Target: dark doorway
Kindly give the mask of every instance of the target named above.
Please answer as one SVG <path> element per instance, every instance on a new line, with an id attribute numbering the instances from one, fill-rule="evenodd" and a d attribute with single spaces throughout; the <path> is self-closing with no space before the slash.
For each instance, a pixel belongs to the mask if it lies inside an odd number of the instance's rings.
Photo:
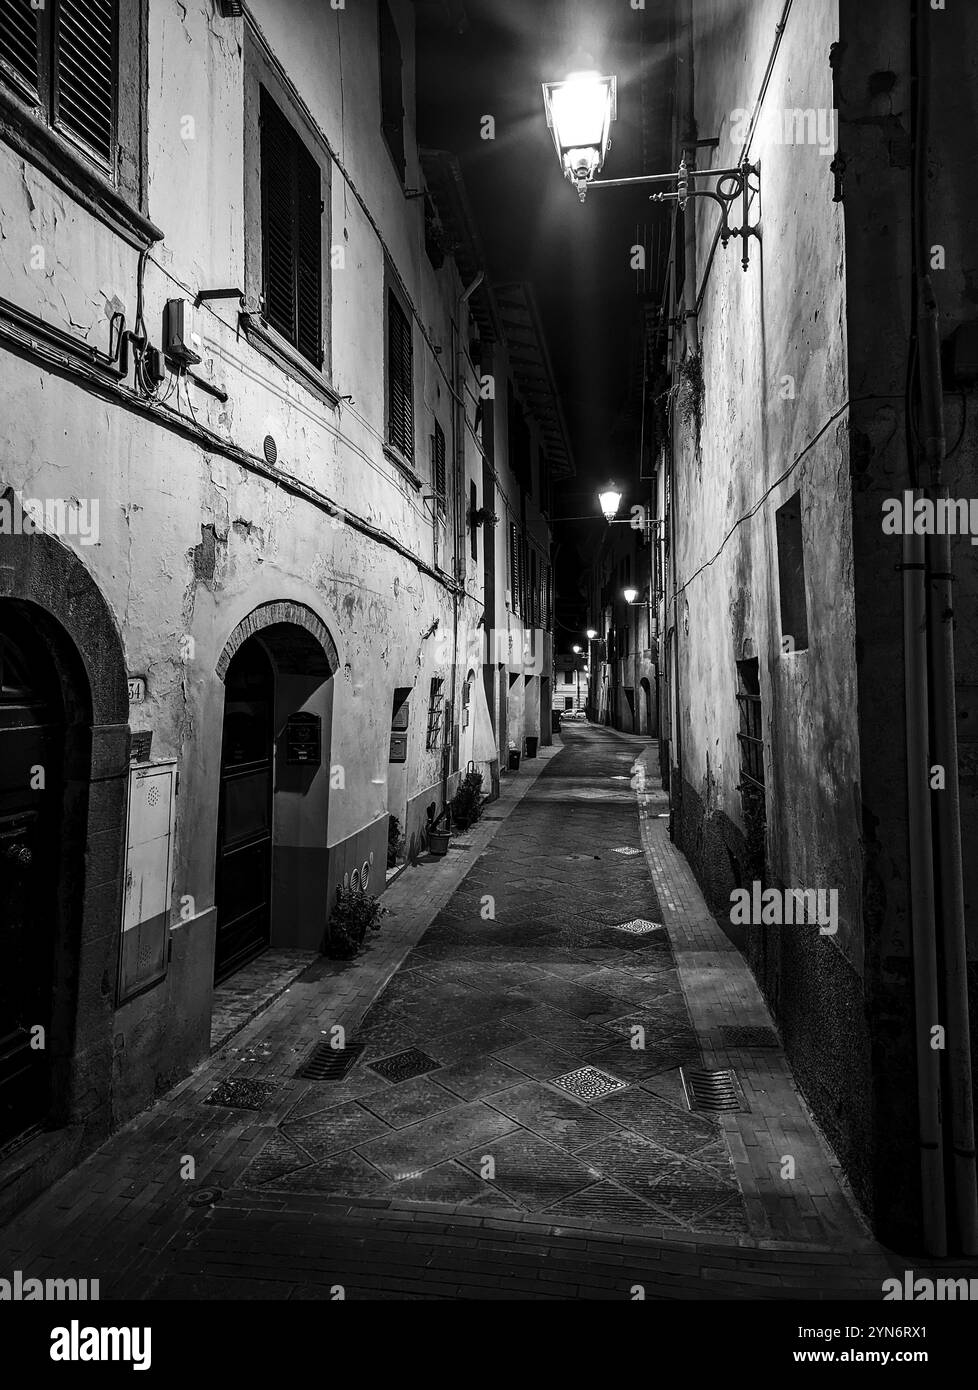
<path id="1" fill-rule="evenodd" d="M 62 830 L 65 712 L 57 667 L 36 626 L 14 604 L 0 603 L 0 922 L 0 1149 L 41 1127 L 51 1107 L 52 1003 L 55 992 L 55 956 L 59 930 L 59 865 Z"/>
<path id="2" fill-rule="evenodd" d="M 226 677 L 216 869 L 217 925 L 216 929 L 215 980 L 218 984 L 268 947 L 270 936 L 271 904 L 274 671 L 269 657 L 259 640 L 251 637 L 232 658 Z"/>

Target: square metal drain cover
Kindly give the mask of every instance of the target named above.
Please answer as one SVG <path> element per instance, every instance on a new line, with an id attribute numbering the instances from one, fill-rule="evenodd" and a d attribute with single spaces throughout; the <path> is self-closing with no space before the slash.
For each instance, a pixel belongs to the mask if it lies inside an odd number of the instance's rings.
<path id="1" fill-rule="evenodd" d="M 396 1083 L 416 1077 L 441 1067 L 439 1063 L 417 1048 L 411 1048 L 403 1052 L 367 1064 L 369 1068 L 390 1082 Z"/>
<path id="2" fill-rule="evenodd" d="M 640 935 L 663 929 L 664 924 L 644 919 L 634 919 L 629 922 L 616 924 L 615 929 L 627 932 L 631 934 Z"/>
<path id="3" fill-rule="evenodd" d="M 551 1084 L 560 1088 L 579 1099 L 586 1100 L 598 1099 L 624 1089 L 628 1089 L 628 1084 L 611 1075 L 592 1066 L 584 1066 L 551 1080 Z"/>
<path id="4" fill-rule="evenodd" d="M 205 1104 L 258 1111 L 264 1108 L 270 1098 L 278 1088 L 276 1084 L 242 1077 L 232 1077 L 224 1080 L 206 1100 Z"/>
<path id="5" fill-rule="evenodd" d="M 722 1112 L 750 1110 L 736 1075 L 732 1068 L 713 1071 L 698 1067 L 680 1067 L 680 1074 L 690 1111 Z"/>
<path id="6" fill-rule="evenodd" d="M 296 1074 L 296 1078 L 324 1081 L 340 1081 L 346 1077 L 364 1050 L 364 1044 L 352 1044 L 342 1048 L 333 1048 L 328 1039 L 322 1039 L 316 1045 Z"/>
<path id="7" fill-rule="evenodd" d="M 634 856 L 640 854 L 641 851 L 632 847 L 621 846 L 614 848 L 613 852 L 620 855 L 627 856 Z"/>
<path id="8" fill-rule="evenodd" d="M 721 1026 L 719 1030 L 724 1045 L 737 1048 L 751 1049 L 780 1047 L 780 1039 L 773 1029 L 761 1026 Z"/>

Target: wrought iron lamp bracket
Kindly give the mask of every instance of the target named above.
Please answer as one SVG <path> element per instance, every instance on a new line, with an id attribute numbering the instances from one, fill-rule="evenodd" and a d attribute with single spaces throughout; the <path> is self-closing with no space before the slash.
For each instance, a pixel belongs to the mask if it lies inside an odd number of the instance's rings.
<path id="1" fill-rule="evenodd" d="M 721 210 L 720 239 L 725 249 L 732 237 L 740 237 L 743 242 L 742 268 L 746 271 L 749 265 L 749 238 L 754 237 L 760 240 L 759 225 L 749 223 L 750 199 L 760 192 L 760 165 L 744 161 L 737 169 L 719 170 L 688 170 L 684 159 L 674 177 L 677 183 L 676 191 L 651 194 L 650 201 L 660 202 L 675 201 L 683 212 L 691 198 L 708 198 L 717 203 Z M 690 186 L 691 179 L 713 176 L 717 181 L 715 189 L 698 189 Z M 742 226 L 731 227 L 729 219 L 732 208 L 739 199 L 742 205 Z"/>

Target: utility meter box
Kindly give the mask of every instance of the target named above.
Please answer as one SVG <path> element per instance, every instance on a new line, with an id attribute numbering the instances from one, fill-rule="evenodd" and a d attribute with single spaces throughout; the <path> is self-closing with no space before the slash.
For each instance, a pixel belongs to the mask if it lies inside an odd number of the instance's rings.
<path id="1" fill-rule="evenodd" d="M 192 303 L 186 299 L 180 298 L 168 300 L 165 306 L 163 320 L 163 350 L 165 358 L 182 366 L 188 366 L 200 363 L 201 340 L 196 328 L 196 312 Z"/>
<path id="2" fill-rule="evenodd" d="M 167 967 L 177 771 L 176 759 L 149 765 L 133 766 L 130 771 L 125 881 L 120 962 L 119 1003 L 165 977 Z"/>

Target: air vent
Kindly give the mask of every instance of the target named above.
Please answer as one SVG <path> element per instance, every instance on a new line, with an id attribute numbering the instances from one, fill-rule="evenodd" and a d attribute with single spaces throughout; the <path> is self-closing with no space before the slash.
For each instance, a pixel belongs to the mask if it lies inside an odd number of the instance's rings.
<path id="1" fill-rule="evenodd" d="M 342 1048 L 333 1048 L 328 1039 L 322 1039 L 312 1050 L 306 1061 L 296 1074 L 296 1078 L 320 1081 L 341 1081 L 347 1076 L 364 1050 L 364 1044 L 352 1044 Z"/>
<path id="2" fill-rule="evenodd" d="M 263 442 L 263 450 L 266 461 L 270 466 L 274 466 L 277 462 L 278 458 L 278 449 L 275 439 L 270 435 L 266 435 Z"/>
<path id="3" fill-rule="evenodd" d="M 703 1068 L 681 1067 L 680 1073 L 688 1105 L 691 1111 L 719 1112 L 750 1111 L 733 1069 L 711 1071 Z"/>

